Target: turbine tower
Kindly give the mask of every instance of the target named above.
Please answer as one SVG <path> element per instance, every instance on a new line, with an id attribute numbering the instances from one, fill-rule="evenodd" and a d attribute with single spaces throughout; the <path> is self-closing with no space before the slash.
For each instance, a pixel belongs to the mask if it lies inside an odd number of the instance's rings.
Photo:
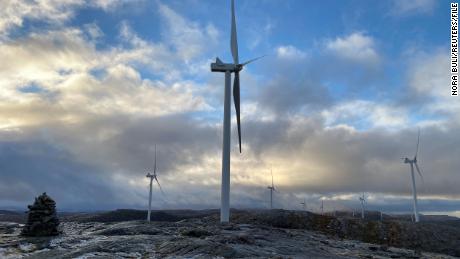
<path id="1" fill-rule="evenodd" d="M 243 63 L 239 63 L 237 36 L 234 0 L 231 0 L 231 33 L 230 46 L 233 59 L 233 63 L 224 63 L 218 58 L 216 58 L 216 62 L 211 64 L 211 72 L 221 72 L 225 73 L 224 108 L 223 131 L 222 171 L 221 202 L 220 220 L 222 224 L 229 222 L 230 184 L 230 139 L 231 123 L 230 118 L 231 112 L 230 108 L 231 104 L 231 73 L 234 73 L 233 94 L 237 123 L 239 146 L 239 150 L 241 154 L 241 136 L 240 113 L 240 86 L 239 73 L 243 68 L 246 65 L 260 58 L 253 59 Z"/>
<path id="2" fill-rule="evenodd" d="M 359 196 L 359 199 L 361 203 L 361 217 L 363 220 L 365 216 L 364 215 L 365 212 L 364 207 L 364 203 L 366 202 L 366 198 L 364 194 L 364 192 L 360 198 Z"/>
<path id="3" fill-rule="evenodd" d="M 159 187 L 161 192 L 163 193 L 161 186 L 157 178 L 156 169 L 156 146 L 155 144 L 155 149 L 154 164 L 154 168 L 153 173 L 152 175 L 149 171 L 148 173 L 145 177 L 150 178 L 150 182 L 149 199 L 149 205 L 148 210 L 147 221 L 151 222 L 150 221 L 151 215 L 151 211 L 152 193 L 152 183 L 154 179 L 157 183 Z"/>
<path id="4" fill-rule="evenodd" d="M 274 190 L 276 193 L 276 191 L 273 180 L 273 174 L 271 169 L 272 185 L 267 187 L 270 191 L 270 209 L 273 209 L 273 194 Z"/>
<path id="5" fill-rule="evenodd" d="M 410 164 L 411 174 L 412 183 L 413 195 L 413 204 L 414 216 L 415 222 L 419 222 L 419 217 L 417 199 L 417 194 L 415 181 L 414 170 L 414 165 L 416 169 L 421 178 L 422 182 L 423 181 L 423 177 L 421 173 L 420 169 L 417 163 L 417 158 L 419 146 L 420 134 L 420 128 L 418 131 L 417 143 L 416 146 L 416 151 L 413 159 L 406 158 L 408 157 L 403 158 L 404 163 L 409 164 Z"/>

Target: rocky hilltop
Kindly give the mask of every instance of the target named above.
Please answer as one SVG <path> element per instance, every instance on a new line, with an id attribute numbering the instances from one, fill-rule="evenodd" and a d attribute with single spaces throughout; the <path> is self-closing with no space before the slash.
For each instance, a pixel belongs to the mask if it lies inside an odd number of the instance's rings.
<path id="1" fill-rule="evenodd" d="M 81 218 L 75 217 L 71 220 L 63 220 L 60 226 L 62 234 L 56 237 L 19 237 L 20 224 L 14 223 L 0 223 L 0 258 L 16 258 L 24 256 L 28 258 L 453 258 L 460 255 L 459 224 L 440 224 L 428 222 L 416 225 L 412 223 L 389 220 L 383 222 L 375 221 L 363 221 L 355 218 L 324 216 L 307 212 L 276 210 L 240 210 L 232 212 L 231 224 L 223 225 L 219 224 L 217 211 L 206 211 L 197 213 L 192 217 L 176 221 L 178 217 L 187 215 L 187 213 L 177 213 L 172 221 L 159 221 L 148 223 L 142 220 L 118 221 L 106 214 L 88 215 Z M 117 211 L 118 214 L 126 215 L 127 211 Z M 167 219 L 166 214 L 161 214 L 163 219 Z"/>

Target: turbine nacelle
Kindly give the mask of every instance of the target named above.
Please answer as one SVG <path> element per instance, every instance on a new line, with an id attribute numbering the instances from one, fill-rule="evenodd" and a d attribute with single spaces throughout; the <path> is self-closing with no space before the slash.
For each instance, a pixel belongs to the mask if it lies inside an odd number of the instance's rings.
<path id="1" fill-rule="evenodd" d="M 407 158 L 402 158 L 404 163 L 407 163 L 405 164 L 410 163 L 417 163 L 417 159 L 415 156 L 414 159 L 410 159 L 406 157 Z"/>
<path id="2" fill-rule="evenodd" d="M 239 64 L 235 65 L 234 63 L 226 63 L 222 62 L 217 56 L 215 63 L 211 63 L 211 71 L 214 72 L 231 72 L 231 73 L 235 72 L 239 72 L 243 69 L 244 65 L 245 64 Z"/>
<path id="3" fill-rule="evenodd" d="M 363 192 L 363 195 L 359 197 L 359 199 L 362 203 L 366 202 L 366 198 L 367 198 Z"/>

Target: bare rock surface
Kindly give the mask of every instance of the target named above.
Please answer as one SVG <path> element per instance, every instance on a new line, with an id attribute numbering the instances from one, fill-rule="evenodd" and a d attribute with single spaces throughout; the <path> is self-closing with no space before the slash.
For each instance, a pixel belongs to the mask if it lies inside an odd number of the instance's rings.
<path id="1" fill-rule="evenodd" d="M 232 214 L 232 223 L 224 225 L 220 224 L 215 216 L 187 219 L 175 222 L 158 222 L 134 221 L 112 222 L 83 222 L 67 221 L 61 223 L 62 234 L 55 237 L 24 237 L 19 235 L 21 225 L 12 223 L 0 223 L 0 258 L 139 258 L 455 258 L 448 255 L 438 254 L 411 249 L 397 248 L 383 244 L 374 244 L 353 240 L 345 240 L 337 236 L 306 229 L 309 227 L 290 226 L 287 217 L 295 217 L 286 215 L 282 212 L 272 212 L 264 214 L 267 218 L 275 217 L 269 221 L 258 213 L 250 212 L 238 212 Z M 330 229 L 340 228 L 337 224 L 333 222 Z M 304 224 L 301 219 L 296 219 L 297 224 Z M 305 214 L 304 218 L 309 220 Z M 283 226 L 273 226 L 279 224 Z"/>

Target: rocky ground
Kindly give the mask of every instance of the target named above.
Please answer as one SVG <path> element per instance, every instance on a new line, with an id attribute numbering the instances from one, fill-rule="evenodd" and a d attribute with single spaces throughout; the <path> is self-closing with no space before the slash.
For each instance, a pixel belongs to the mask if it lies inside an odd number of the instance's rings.
<path id="1" fill-rule="evenodd" d="M 378 236 L 383 234 L 368 234 L 375 244 L 345 239 L 352 237 L 354 232 L 348 228 L 360 233 L 370 223 L 373 227 L 367 231 L 377 231 L 373 223 L 359 221 L 354 225 L 348 220 L 302 212 L 280 211 L 237 211 L 232 213 L 232 224 L 220 225 L 216 214 L 201 217 L 184 219 L 176 222 L 160 221 L 148 223 L 140 220 L 115 222 L 91 222 L 87 216 L 84 221 L 75 220 L 62 222 L 60 227 L 63 232 L 60 236 L 48 238 L 24 237 L 19 236 L 21 224 L 15 223 L 0 223 L 0 258 L 18 258 L 22 257 L 33 258 L 454 258 L 447 255 L 426 252 L 426 246 L 418 244 L 418 248 L 406 249 L 393 247 L 378 241 Z M 458 231 L 452 249 L 447 251 L 453 255 L 460 246 Z M 400 237 L 399 244 L 395 238 L 394 245 L 403 244 L 406 237 Z M 432 238 L 441 240 L 447 236 L 440 235 Z M 402 230 L 406 230 L 404 225 L 398 225 Z M 356 239 L 365 239 L 365 237 L 355 236 Z M 345 233 L 351 236 L 344 237 Z M 388 231 L 381 227 L 382 231 Z"/>

